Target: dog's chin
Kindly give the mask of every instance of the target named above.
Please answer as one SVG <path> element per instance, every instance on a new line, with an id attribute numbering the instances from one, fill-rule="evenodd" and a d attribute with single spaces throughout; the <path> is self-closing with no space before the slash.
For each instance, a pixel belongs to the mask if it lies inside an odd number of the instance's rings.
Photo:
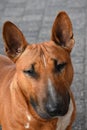
<path id="1" fill-rule="evenodd" d="M 39 112 L 41 111 L 37 112 L 36 110 L 37 115 L 42 119 L 49 120 L 47 119 L 52 119 L 52 118 L 48 113 L 44 112 Z"/>
<path id="2" fill-rule="evenodd" d="M 50 114 L 46 112 L 36 111 L 36 112 L 40 118 L 47 119 L 52 119 L 65 116 L 68 112 L 68 108 L 67 110 L 61 113 L 58 113 L 58 111 L 55 112 L 55 115 L 54 113 L 50 113 Z"/>

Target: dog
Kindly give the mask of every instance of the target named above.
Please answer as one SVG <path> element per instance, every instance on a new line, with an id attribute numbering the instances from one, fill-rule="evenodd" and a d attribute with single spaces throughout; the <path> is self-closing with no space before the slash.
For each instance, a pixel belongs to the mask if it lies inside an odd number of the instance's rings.
<path id="1" fill-rule="evenodd" d="M 6 55 L 8 56 L 0 55 L 0 123 L 2 127 L 2 130 L 71 130 L 73 122 L 74 122 L 76 113 L 76 109 L 74 97 L 70 88 L 73 78 L 74 73 L 72 64 L 70 54 L 74 45 L 74 41 L 73 34 L 72 24 L 70 19 L 66 12 L 61 11 L 57 16 L 52 27 L 51 39 L 50 41 L 37 44 L 28 44 L 23 34 L 18 27 L 9 21 L 5 22 L 3 26 L 3 36 Z"/>

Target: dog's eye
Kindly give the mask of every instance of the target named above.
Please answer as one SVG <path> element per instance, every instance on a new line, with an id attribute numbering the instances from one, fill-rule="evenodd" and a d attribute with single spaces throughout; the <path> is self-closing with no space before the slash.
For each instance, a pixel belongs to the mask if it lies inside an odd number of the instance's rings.
<path id="1" fill-rule="evenodd" d="M 65 67 L 67 63 L 65 62 L 58 64 L 57 60 L 54 60 L 55 70 L 55 72 L 59 72 L 60 73 Z"/>
<path id="2" fill-rule="evenodd" d="M 28 74 L 30 76 L 35 78 L 37 75 L 36 71 L 35 73 L 34 65 L 32 64 L 30 69 L 28 70 L 24 70 L 24 73 Z"/>

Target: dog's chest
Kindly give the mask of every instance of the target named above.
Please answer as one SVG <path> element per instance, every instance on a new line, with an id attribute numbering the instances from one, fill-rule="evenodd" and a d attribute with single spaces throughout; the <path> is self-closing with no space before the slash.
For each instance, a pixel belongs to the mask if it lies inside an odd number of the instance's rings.
<path id="1" fill-rule="evenodd" d="M 64 117 L 59 117 L 58 120 L 57 126 L 56 130 L 66 130 L 66 129 L 68 126 L 70 122 L 73 110 L 73 104 L 71 99 L 68 112 Z"/>

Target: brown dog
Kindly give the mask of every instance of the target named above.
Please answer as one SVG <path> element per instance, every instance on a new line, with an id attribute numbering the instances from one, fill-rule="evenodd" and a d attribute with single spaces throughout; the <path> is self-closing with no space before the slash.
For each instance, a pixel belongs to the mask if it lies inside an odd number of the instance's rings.
<path id="1" fill-rule="evenodd" d="M 65 12 L 60 12 L 55 20 L 53 25 L 52 32 L 51 41 L 47 42 L 44 42 L 40 44 L 36 44 L 28 45 L 21 31 L 12 23 L 8 21 L 4 24 L 3 31 L 3 36 L 5 43 L 5 50 L 8 57 L 0 55 L 0 121 L 3 130 L 71 130 L 72 124 L 74 120 L 75 114 L 75 105 L 72 93 L 70 89 L 73 77 L 73 69 L 70 56 L 70 53 L 73 47 L 74 43 L 72 28 L 71 22 L 68 16 Z"/>

